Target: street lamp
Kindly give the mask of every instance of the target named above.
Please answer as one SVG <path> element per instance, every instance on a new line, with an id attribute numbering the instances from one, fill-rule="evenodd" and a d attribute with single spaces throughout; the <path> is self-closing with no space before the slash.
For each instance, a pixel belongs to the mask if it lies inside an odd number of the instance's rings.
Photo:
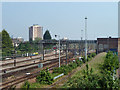
<path id="1" fill-rule="evenodd" d="M 81 30 L 81 42 L 83 39 L 83 30 Z"/>
<path id="2" fill-rule="evenodd" d="M 87 17 L 85 17 L 85 58 L 87 61 Z"/>
<path id="3" fill-rule="evenodd" d="M 58 36 L 59 40 L 59 68 L 60 66 L 60 35 L 59 35 L 55 35 L 56 38 Z"/>
<path id="4" fill-rule="evenodd" d="M 83 40 L 82 42 L 83 38 L 83 30 L 81 30 L 81 54 L 83 57 Z"/>

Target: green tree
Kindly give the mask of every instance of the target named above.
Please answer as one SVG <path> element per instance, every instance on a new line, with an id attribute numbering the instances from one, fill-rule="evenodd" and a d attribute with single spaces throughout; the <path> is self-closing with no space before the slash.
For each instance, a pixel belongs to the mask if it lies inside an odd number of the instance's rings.
<path id="1" fill-rule="evenodd" d="M 42 38 L 37 38 L 39 37 L 35 38 L 34 43 L 38 43 L 41 39 L 42 41 Z"/>
<path id="2" fill-rule="evenodd" d="M 41 84 L 52 84 L 53 80 L 53 78 L 49 72 L 47 69 L 47 71 L 43 70 L 41 70 L 40 73 L 36 78 L 37 82 L 39 82 Z"/>
<path id="3" fill-rule="evenodd" d="M 48 30 L 47 29 L 43 37 L 44 40 L 51 40 L 52 39 L 50 34 Z"/>
<path id="4" fill-rule="evenodd" d="M 13 46 L 12 41 L 7 31 L 6 30 L 2 30 L 2 56 L 10 56 L 11 55 L 11 51 L 14 50 Z"/>
<path id="5" fill-rule="evenodd" d="M 17 46 L 17 50 L 19 50 L 23 52 L 27 52 L 25 53 L 33 51 L 34 53 L 33 48 L 33 44 L 30 44 L 30 42 L 26 42 L 24 43 L 20 43 L 18 47 Z"/>

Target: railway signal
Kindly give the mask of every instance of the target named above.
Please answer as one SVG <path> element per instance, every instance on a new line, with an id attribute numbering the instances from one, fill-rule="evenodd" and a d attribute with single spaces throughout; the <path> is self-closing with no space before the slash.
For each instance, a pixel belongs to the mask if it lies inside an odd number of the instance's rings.
<path id="1" fill-rule="evenodd" d="M 53 47 L 54 50 L 58 49 L 56 48 L 58 47 Z"/>

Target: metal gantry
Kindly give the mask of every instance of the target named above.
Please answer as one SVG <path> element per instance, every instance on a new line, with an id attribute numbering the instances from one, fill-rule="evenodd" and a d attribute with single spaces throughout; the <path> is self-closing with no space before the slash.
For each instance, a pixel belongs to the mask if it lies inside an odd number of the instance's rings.
<path id="1" fill-rule="evenodd" d="M 97 44 L 97 40 L 41 40 L 40 43 L 42 43 L 43 47 L 43 61 L 44 59 L 44 49 L 45 45 L 49 44 L 53 44 L 54 45 L 58 44 L 59 48 L 59 51 L 61 51 L 60 48 L 61 47 L 67 46 L 65 47 L 67 48 L 63 48 L 67 50 L 65 50 L 66 52 L 66 64 L 67 62 L 68 57 L 67 59 L 68 55 L 67 56 L 68 52 L 72 52 L 75 56 L 75 54 L 78 50 L 80 55 L 81 52 L 83 55 L 84 49 L 85 49 L 86 52 L 87 49 L 84 48 L 86 47 L 86 43 L 87 43 L 87 47 L 90 47 L 93 49 L 95 48 L 91 47 L 91 45 L 92 44 L 93 45 Z M 60 53 L 59 52 L 59 57 L 60 57 Z M 87 57 L 87 52 L 86 55 Z M 60 59 L 59 60 L 60 62 Z M 60 64 L 59 65 L 60 67 Z"/>

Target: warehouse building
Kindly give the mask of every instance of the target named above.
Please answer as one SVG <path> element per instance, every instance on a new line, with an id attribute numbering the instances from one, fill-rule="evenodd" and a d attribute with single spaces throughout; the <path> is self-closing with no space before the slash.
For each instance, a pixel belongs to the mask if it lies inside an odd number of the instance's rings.
<path id="1" fill-rule="evenodd" d="M 97 38 L 97 51 L 98 53 L 102 52 L 106 52 L 110 50 L 111 51 L 118 53 L 118 38 L 114 38 L 108 37 L 110 38 Z"/>

